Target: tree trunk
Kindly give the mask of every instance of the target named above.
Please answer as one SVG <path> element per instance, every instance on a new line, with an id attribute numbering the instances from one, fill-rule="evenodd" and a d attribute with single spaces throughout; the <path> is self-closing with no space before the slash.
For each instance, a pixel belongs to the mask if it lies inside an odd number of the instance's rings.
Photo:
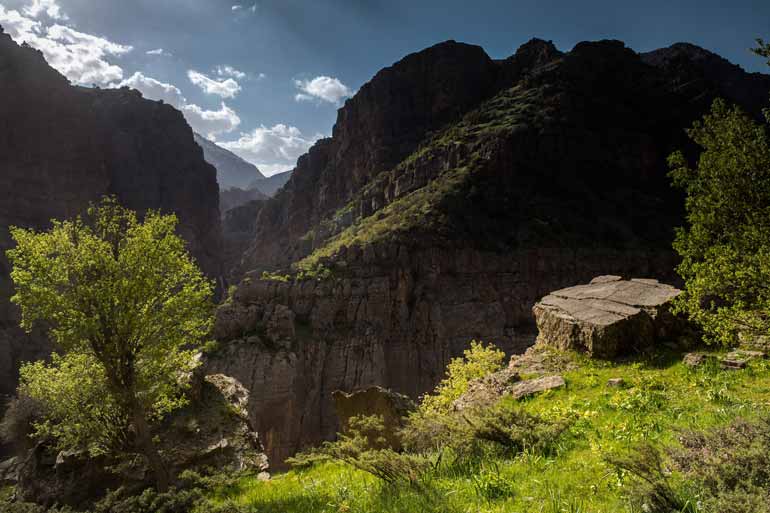
<path id="1" fill-rule="evenodd" d="M 141 407 L 133 408 L 132 421 L 135 431 L 137 448 L 147 459 L 155 478 L 157 491 L 162 492 L 166 492 L 170 484 L 170 474 L 157 449 L 152 439 L 152 435 L 144 414 Z"/>

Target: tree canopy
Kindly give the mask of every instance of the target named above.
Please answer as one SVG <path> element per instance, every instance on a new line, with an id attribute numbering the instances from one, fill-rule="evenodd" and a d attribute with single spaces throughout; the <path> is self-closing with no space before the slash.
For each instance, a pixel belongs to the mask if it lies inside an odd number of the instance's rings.
<path id="1" fill-rule="evenodd" d="M 64 221 L 52 221 L 51 229 L 39 232 L 20 228 L 10 229 L 17 246 L 8 252 L 16 294 L 11 298 L 21 309 L 21 326 L 28 331 L 38 324 L 47 331 L 60 350 L 48 363 L 38 362 L 22 366 L 20 392 L 41 401 L 47 416 L 36 428 L 38 435 L 52 437 L 62 449 L 87 450 L 92 454 L 132 452 L 144 455 L 156 476 L 159 489 L 167 487 L 169 476 L 152 439 L 151 425 L 186 402 L 184 392 L 199 361 L 198 355 L 210 332 L 213 314 L 213 284 L 205 278 L 186 250 L 184 241 L 175 233 L 177 217 L 149 211 L 141 222 L 135 213 L 122 207 L 115 198 L 106 198 L 88 210 L 87 215 Z"/>
<path id="2" fill-rule="evenodd" d="M 673 182 L 686 191 L 687 227 L 678 230 L 674 246 L 683 259 L 677 270 L 685 281 L 685 292 L 678 299 L 678 306 L 703 327 L 708 339 L 730 345 L 745 337 L 753 338 L 770 336 L 770 137 L 768 124 L 753 119 L 739 108 L 717 99 L 708 114 L 688 131 L 689 137 L 703 149 L 694 168 L 680 151 L 669 157 Z M 770 59 L 770 47 L 760 40 L 756 52 Z"/>

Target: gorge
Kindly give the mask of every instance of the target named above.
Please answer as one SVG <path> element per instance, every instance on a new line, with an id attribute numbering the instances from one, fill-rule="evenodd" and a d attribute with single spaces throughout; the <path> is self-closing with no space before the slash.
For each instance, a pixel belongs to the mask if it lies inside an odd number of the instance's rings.
<path id="1" fill-rule="evenodd" d="M 708 109 L 713 99 L 722 96 L 758 116 L 770 89 L 770 76 L 747 73 L 714 54 L 686 43 L 640 55 L 618 41 L 583 42 L 564 53 L 547 41 L 532 39 L 506 59 L 492 60 L 481 47 L 449 41 L 421 50 L 380 71 L 339 109 L 331 137 L 319 140 L 298 162 L 286 184 L 222 214 L 216 175 L 179 111 L 127 89 L 109 90 L 75 87 L 45 63 L 41 53 L 0 34 L 0 275 L 0 394 L 13 394 L 20 362 L 46 356 L 52 347 L 39 335 L 27 336 L 19 328 L 4 252 L 10 245 L 8 225 L 45 228 L 50 219 L 78 215 L 91 201 L 109 193 L 137 212 L 153 208 L 176 213 L 192 254 L 211 279 L 234 286 L 217 311 L 215 333 L 219 348 L 206 357 L 206 371 L 236 377 L 250 392 L 248 412 L 275 469 L 298 450 L 334 436 L 338 428 L 331 393 L 378 385 L 416 398 L 436 386 L 448 362 L 476 339 L 497 345 L 509 354 L 521 353 L 535 340 L 532 306 L 548 292 L 605 274 L 674 281 L 673 228 L 683 223 L 682 195 L 670 187 L 665 157 L 676 148 L 689 147 L 684 130 Z"/>

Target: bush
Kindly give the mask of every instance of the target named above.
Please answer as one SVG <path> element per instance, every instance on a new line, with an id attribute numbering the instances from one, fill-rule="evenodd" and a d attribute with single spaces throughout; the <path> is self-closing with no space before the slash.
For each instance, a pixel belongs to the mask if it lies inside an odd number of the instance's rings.
<path id="1" fill-rule="evenodd" d="M 449 451 L 454 457 L 454 468 L 465 468 L 475 471 L 481 462 L 491 456 L 501 456 L 512 457 L 524 451 L 540 454 L 553 454 L 557 441 L 569 425 L 566 421 L 548 421 L 537 415 L 528 413 L 515 403 L 504 399 L 495 405 L 468 412 L 455 412 L 451 414 L 435 414 L 423 411 L 418 411 L 410 415 L 405 426 L 399 433 L 403 444 L 407 450 L 418 453 Z"/>
<path id="2" fill-rule="evenodd" d="M 472 341 L 469 349 L 465 350 L 463 357 L 454 359 L 448 364 L 446 376 L 436 388 L 433 394 L 424 396 L 420 405 L 420 410 L 432 413 L 447 413 L 451 411 L 453 402 L 466 392 L 469 384 L 473 380 L 486 376 L 501 369 L 505 357 L 504 353 L 491 344 L 486 346 L 482 342 Z"/>
<path id="3" fill-rule="evenodd" d="M 727 426 L 707 432 L 688 432 L 680 437 L 681 447 L 671 449 L 665 453 L 647 444 L 640 447 L 631 455 L 610 460 L 617 468 L 635 477 L 631 490 L 631 501 L 652 513 L 691 512 L 699 511 L 725 513 L 770 513 L 770 418 L 751 422 L 739 419 Z"/>
<path id="4" fill-rule="evenodd" d="M 429 460 L 416 455 L 396 452 L 389 448 L 379 448 L 385 446 L 383 418 L 379 416 L 358 416 L 350 418 L 349 429 L 344 433 L 338 434 L 338 440 L 331 442 L 326 442 L 319 447 L 296 455 L 286 461 L 294 467 L 305 467 L 326 461 L 339 461 L 370 474 L 390 485 L 405 484 L 419 488 L 421 479 L 430 467 Z"/>

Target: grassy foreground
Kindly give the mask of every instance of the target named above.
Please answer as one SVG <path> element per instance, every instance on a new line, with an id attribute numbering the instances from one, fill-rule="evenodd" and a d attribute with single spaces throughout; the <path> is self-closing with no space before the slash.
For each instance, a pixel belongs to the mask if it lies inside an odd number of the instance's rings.
<path id="1" fill-rule="evenodd" d="M 434 454 L 435 468 L 424 477 L 419 487 L 385 485 L 370 475 L 342 464 L 328 463 L 276 475 L 269 481 L 260 481 L 255 477 L 243 477 L 235 483 L 211 492 L 197 512 L 216 510 L 271 513 L 352 512 L 370 513 L 449 512 L 465 513 L 478 512 L 598 513 L 637 512 L 628 498 L 631 477 L 607 462 L 606 458 L 632 450 L 647 441 L 662 448 L 676 445 L 680 435 L 687 430 L 703 430 L 726 425 L 737 418 L 752 419 L 770 411 L 770 361 L 752 360 L 747 369 L 734 371 L 721 370 L 714 364 L 691 369 L 681 363 L 681 354 L 664 354 L 642 360 L 620 363 L 593 361 L 578 355 L 568 355 L 578 366 L 563 374 L 567 388 L 550 391 L 522 402 L 523 409 L 547 419 L 570 420 L 570 426 L 550 455 L 543 455 L 525 451 L 513 457 L 491 456 L 457 466 L 447 463 L 451 458 Z M 607 380 L 621 377 L 626 383 L 620 387 L 609 387 Z M 692 496 L 693 505 L 697 504 L 698 496 Z"/>

